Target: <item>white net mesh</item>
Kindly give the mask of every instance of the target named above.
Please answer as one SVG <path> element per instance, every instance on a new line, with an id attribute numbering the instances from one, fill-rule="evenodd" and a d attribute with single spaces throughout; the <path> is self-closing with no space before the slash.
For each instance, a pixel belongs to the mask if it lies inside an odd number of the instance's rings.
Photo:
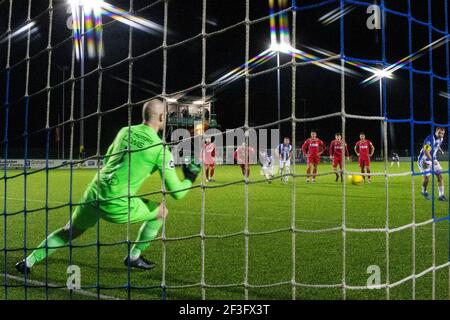
<path id="1" fill-rule="evenodd" d="M 83 248 L 92 248 L 96 254 L 94 272 L 95 284 L 69 293 L 74 299 L 77 294 L 100 299 L 133 298 L 136 292 L 159 290 L 163 299 L 169 298 L 172 291 L 194 288 L 201 291 L 199 298 L 208 299 L 210 290 L 241 289 L 245 299 L 253 299 L 252 289 L 289 288 L 289 298 L 297 299 L 303 289 L 337 289 L 339 298 L 356 297 L 348 291 L 368 291 L 374 288 L 362 282 L 354 284 L 349 262 L 350 238 L 361 233 L 383 243 L 383 279 L 375 288 L 386 290 L 382 298 L 391 299 L 391 289 L 406 285 L 411 285 L 409 298 L 415 299 L 417 279 L 431 275 L 431 298 L 435 299 L 450 287 L 450 276 L 438 276 L 438 271 L 448 269 L 450 275 L 450 262 L 441 260 L 443 251 L 448 252 L 448 236 L 437 240 L 437 226 L 448 219 L 448 213 L 437 217 L 433 199 L 430 218 L 417 223 L 416 207 L 417 173 L 414 168 L 414 150 L 411 159 L 411 170 L 392 172 L 389 168 L 389 126 L 392 122 L 387 105 L 387 79 L 380 79 L 381 115 L 363 115 L 348 109 L 350 64 L 390 66 L 386 54 L 385 18 L 382 14 L 380 37 L 381 60 L 352 59 L 345 49 L 351 39 L 345 39 L 346 6 L 367 8 L 372 3 L 357 1 L 294 1 L 280 11 L 253 18 L 252 6 L 260 5 L 248 0 L 236 4 L 236 11 L 243 10 L 243 19 L 222 28 L 210 28 L 209 0 L 198 1 L 192 10 L 202 14 L 194 18 L 201 21 L 201 30 L 185 37 L 171 37 L 176 30 L 170 28 L 171 6 L 177 10 L 177 1 L 161 0 L 138 5 L 134 0 L 114 4 L 114 8 L 127 7 L 122 11 L 113 11 L 110 22 L 105 19 L 95 41 L 103 41 L 96 57 L 85 62 L 77 60 L 76 44 L 80 41 L 82 47 L 89 45 L 94 27 L 68 37 L 58 35 L 61 19 L 56 13 L 65 12 L 68 3 L 49 0 L 45 6 L 30 0 L 26 1 L 26 20 L 15 22 L 15 10 L 23 9 L 23 3 L 17 5 L 17 0 L 0 1 L 3 25 L 0 41 L 2 48 L 2 97 L 4 101 L 2 115 L 3 141 L 3 249 L 3 298 L 17 297 L 17 288 L 23 290 L 25 298 L 33 298 L 32 288 L 44 288 L 47 298 L 52 289 L 66 289 L 65 284 L 54 285 L 49 269 L 50 259 L 46 260 L 45 277 L 40 279 L 12 275 L 10 259 L 25 255 L 36 246 L 26 239 L 32 231 L 47 236 L 51 233 L 51 214 L 58 210 L 71 213 L 76 206 L 77 166 L 92 160 L 94 170 L 100 172 L 106 144 L 110 143 L 113 132 L 104 133 L 120 117 L 128 119 L 125 125 L 132 126 L 143 103 L 155 98 L 167 99 L 193 94 L 205 103 L 216 91 L 225 90 L 239 81 L 242 97 L 240 114 L 236 116 L 236 128 L 260 130 L 282 126 L 291 137 L 294 152 L 300 147 L 298 128 L 339 122 L 344 140 L 349 136 L 347 129 L 359 121 L 381 123 L 382 171 L 364 175 L 384 178 L 384 186 L 374 207 L 383 207 L 384 227 L 364 227 L 348 222 L 349 205 L 354 203 L 346 182 L 342 184 L 338 220 L 328 221 L 325 227 L 301 228 L 303 204 L 309 200 L 298 193 L 306 174 L 300 174 L 301 166 L 294 163 L 287 175 L 291 178 L 289 188 L 281 192 L 289 192 L 289 206 L 265 208 L 269 216 L 282 212 L 289 215 L 288 225 L 252 230 L 251 223 L 255 210 L 251 187 L 265 185 L 264 177 L 229 181 L 216 185 L 207 184 L 204 176 L 192 191 L 199 191 L 195 199 L 200 202 L 198 230 L 194 234 L 169 233 L 171 220 L 165 219 L 160 236 L 153 241 L 160 243 L 161 269 L 156 280 L 141 278 L 135 281 L 131 269 L 127 268 L 126 284 L 115 286 L 101 281 L 102 270 L 100 253 L 116 246 L 126 246 L 127 253 L 133 244 L 133 226 L 128 220 L 125 241 L 102 242 L 99 235 L 106 230 L 98 223 L 95 243 L 78 245 L 69 241 L 69 265 L 82 262 L 76 251 Z M 304 39 L 299 39 L 298 14 L 329 8 L 340 8 L 337 20 L 340 52 L 309 57 L 294 48 Z M 290 15 L 289 45 L 296 50 L 283 63 L 260 70 L 252 64 L 252 31 L 282 15 Z M 305 267 L 299 242 L 302 235 L 340 235 L 340 258 L 332 269 L 339 269 L 340 281 L 320 281 L 331 277 L 301 277 Z M 334 106 L 319 114 L 308 115 L 299 108 L 299 80 L 308 68 L 334 69 L 340 83 Z M 291 75 L 289 90 L 283 86 L 289 101 L 288 112 L 273 121 L 253 122 L 252 84 L 260 78 L 281 71 Z M 260 261 L 253 257 L 252 239 L 272 235 L 288 236 L 288 241 L 283 241 L 290 260 L 280 281 L 266 281 L 264 274 L 255 283 L 250 270 Z M 216 234 L 209 232 L 207 219 L 210 212 L 211 190 L 237 186 L 243 203 L 236 214 L 243 222 L 241 230 Z M 208 248 L 210 241 L 222 241 L 236 238 L 242 239 L 240 280 L 235 275 L 211 283 L 208 279 Z M 244 35 L 244 64 L 228 78 L 210 74 L 211 60 L 220 59 L 207 53 L 215 38 L 235 34 L 236 30 Z M 388 0 L 377 2 L 383 13 L 406 19 L 409 31 L 409 54 L 413 53 L 412 27 L 418 25 L 426 28 L 426 43 L 432 43 L 434 33 L 448 40 L 448 0 L 441 1 L 445 10 L 442 29 L 433 21 L 431 0 L 428 4 L 428 21 L 413 17 L 411 0 L 407 0 L 406 11 L 393 10 Z M 430 61 L 427 71 L 420 72 L 410 65 L 401 65 L 411 76 L 419 74 L 430 79 L 431 121 L 420 123 L 414 119 L 414 107 L 411 117 L 404 120 L 412 129 L 411 144 L 414 149 L 414 126 L 425 124 L 435 127 L 442 118 L 435 117 L 432 105 L 437 94 L 433 87 L 433 81 L 445 82 L 445 91 L 450 92 L 449 43 L 444 41 L 445 76 L 435 73 L 433 67 L 433 48 L 424 51 Z M 171 258 L 171 243 L 187 242 L 199 239 L 198 251 L 191 248 L 190 254 L 198 258 L 198 281 L 174 281 L 173 268 L 174 259 L 182 264 L 187 257 Z M 390 192 L 394 178 L 411 177 L 411 192 L 403 185 L 405 197 L 410 197 L 411 222 L 393 225 L 391 212 L 394 205 Z M 411 231 L 410 269 L 407 273 L 397 272 L 394 279 L 390 273 L 401 252 L 392 249 L 391 242 L 394 235 Z M 184 52 L 194 46 L 201 55 L 199 80 L 180 81 L 174 68 L 182 68 Z M 50 177 L 57 168 L 69 169 L 67 183 L 70 189 L 67 200 L 58 202 L 53 199 Z M 431 227 L 431 265 L 418 268 L 416 255 L 418 243 L 417 232 Z M 52 135 L 59 136 L 64 128 L 68 133 L 68 160 L 53 164 Z M 161 32 L 156 36 L 152 33 L 141 35 L 145 19 L 140 17 L 153 10 L 160 14 Z M 60 117 L 55 100 L 69 86 L 69 115 Z M 64 60 L 59 49 L 72 55 L 63 63 L 70 64 L 70 77 L 57 79 L 57 61 Z M 82 155 L 77 159 L 76 146 L 84 146 L 84 125 L 89 127 L 87 136 L 92 135 L 91 155 Z M 27 183 L 38 173 L 44 173 L 43 193 L 37 196 Z M 47 41 L 45 48 L 33 47 L 33 26 L 39 26 Z M 161 196 L 163 203 L 169 202 L 163 173 L 161 187 L 141 196 Z M 142 77 L 148 70 L 145 65 L 151 65 L 162 85 L 154 85 Z M 108 57 L 113 47 L 105 39 L 117 39 L 120 54 L 114 60 Z M 33 171 L 26 162 L 38 158 L 45 160 L 42 168 Z M 114 92 L 105 84 L 114 78 L 126 85 Z M 97 101 L 86 115 L 81 108 L 87 98 Z M 168 140 L 169 127 L 165 127 L 162 144 L 172 146 L 179 143 Z M 22 233 L 20 241 L 8 239 L 11 232 Z M 23 133 L 18 133 L 13 126 L 22 118 Z M 346 168 L 345 160 L 342 169 L 345 175 L 361 175 Z M 333 170 L 319 172 L 318 177 L 334 176 Z M 26 105 L 18 117 L 14 110 L 15 105 Z M 120 297 L 107 293 L 112 290 L 128 292 Z M 232 263 L 227 256 L 219 254 L 220 263 Z M 32 111 L 28 106 L 44 103 L 45 107 Z M 136 93 L 138 83 L 144 85 L 146 92 Z M 42 143 L 40 157 L 34 149 L 37 143 Z M 278 180 L 278 168 L 275 162 L 273 180 Z M 128 199 L 130 207 L 133 196 L 129 183 Z M 106 33 L 116 25 L 117 36 Z M 13 53 L 24 51 L 25 57 L 13 57 Z M 17 184 L 24 191 L 15 198 Z M 18 164 L 8 165 L 8 159 L 18 159 Z M 33 217 L 29 219 L 31 212 L 39 216 L 43 224 Z M 268 297 L 273 298 L 286 298 L 286 293 Z M 265 256 L 264 263 L 278 263 Z M 23 168 L 17 172 L 8 169 L 20 167 L 20 160 Z M 10 205 L 17 198 L 22 206 Z M 44 73 L 43 83 L 39 78 L 39 70 Z M 218 45 L 226 52 L 225 42 Z M 218 297 L 227 298 L 228 290 Z M 25 89 L 19 95 L 14 88 Z M 22 216 L 20 223 L 14 220 L 16 216 Z M 361 262 L 350 264 L 362 268 Z M 148 45 L 141 43 L 149 37 Z M 411 56 L 406 62 L 413 64 Z M 204 113 L 200 120 L 206 122 Z M 79 68 L 86 63 L 86 70 Z"/>

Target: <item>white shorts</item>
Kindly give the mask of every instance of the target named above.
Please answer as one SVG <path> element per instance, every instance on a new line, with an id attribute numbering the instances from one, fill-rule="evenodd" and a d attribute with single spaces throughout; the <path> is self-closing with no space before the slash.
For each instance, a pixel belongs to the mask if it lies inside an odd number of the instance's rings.
<path id="1" fill-rule="evenodd" d="M 290 167 L 290 159 L 285 161 L 280 161 L 280 169 L 284 168 L 285 167 Z"/>
<path id="2" fill-rule="evenodd" d="M 261 175 L 271 175 L 269 176 L 273 175 L 273 167 L 271 166 L 263 166 L 261 170 L 262 171 Z"/>
<path id="3" fill-rule="evenodd" d="M 418 161 L 418 166 L 421 173 L 425 173 L 426 176 L 431 176 L 433 169 L 433 161 L 429 160 L 424 158 L 424 159 Z M 441 174 L 442 170 L 442 167 L 438 160 L 434 160 L 434 172 L 437 174 Z"/>

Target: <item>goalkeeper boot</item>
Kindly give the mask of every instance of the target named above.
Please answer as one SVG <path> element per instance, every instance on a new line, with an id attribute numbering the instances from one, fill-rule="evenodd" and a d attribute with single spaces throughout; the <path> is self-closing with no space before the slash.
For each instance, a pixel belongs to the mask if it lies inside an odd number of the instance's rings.
<path id="1" fill-rule="evenodd" d="M 31 268 L 27 266 L 26 261 L 27 260 L 23 260 L 19 262 L 14 266 L 19 273 L 24 274 L 30 274 L 31 272 Z"/>
<path id="2" fill-rule="evenodd" d="M 146 270 L 150 270 L 154 268 L 155 266 L 155 264 L 141 256 L 138 259 L 134 260 L 130 260 L 129 256 L 127 256 L 124 261 L 125 266 L 138 269 Z"/>
<path id="3" fill-rule="evenodd" d="M 447 202 L 448 200 L 445 195 L 441 195 L 443 196 L 440 196 L 438 200 L 442 202 Z"/>
<path id="4" fill-rule="evenodd" d="M 423 197 L 427 200 L 431 200 L 431 199 L 428 192 L 423 192 L 421 193 Z"/>

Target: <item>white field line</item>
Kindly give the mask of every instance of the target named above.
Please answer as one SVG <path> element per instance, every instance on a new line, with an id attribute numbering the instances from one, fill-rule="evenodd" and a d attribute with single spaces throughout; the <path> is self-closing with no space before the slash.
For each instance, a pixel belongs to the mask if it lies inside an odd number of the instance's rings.
<path id="1" fill-rule="evenodd" d="M 296 221 L 302 222 L 308 222 L 312 223 L 334 225 L 332 221 L 320 220 L 304 218 L 297 218 Z M 205 214 L 208 216 L 215 216 L 224 217 L 237 218 L 241 218 L 242 216 L 234 214 L 207 213 Z M 252 217 L 252 219 L 271 221 L 284 221 L 284 219 L 279 219 L 267 217 Z M 42 203 L 46 203 L 46 200 L 32 199 L 27 198 L 27 201 L 31 202 Z M 67 202 L 55 201 L 48 201 L 49 204 L 53 204 L 60 205 L 67 204 Z M 23 198 L 6 197 L 8 200 L 17 201 L 23 201 Z M 436 230 L 448 230 L 447 228 L 443 228 L 436 226 Z M 361 222 L 358 224 L 369 226 L 373 225 Z M 416 223 L 416 227 L 420 227 L 420 223 Z M 337 223 L 340 227 L 340 221 L 336 221 L 336 225 Z M 402 226 L 395 228 L 390 228 L 393 229 L 402 228 Z M 0 196 L 1 199 L 4 199 L 4 196 Z M 184 211 L 177 211 L 180 212 L 186 212 Z M 431 226 L 428 227 L 431 228 Z"/>
<path id="2" fill-rule="evenodd" d="M 93 297 L 98 298 L 105 300 L 122 300 L 122 299 L 115 297 L 107 295 L 103 295 L 103 294 L 98 295 L 95 293 L 88 291 L 80 289 L 81 290 L 72 290 L 73 293 L 89 297 Z M 6 274 L 6 278 L 9 279 L 25 283 L 25 279 L 22 277 Z M 46 283 L 34 280 L 27 279 L 26 282 L 32 285 L 37 286 L 44 286 L 47 284 Z M 47 283 L 48 288 L 56 288 L 60 290 L 62 290 L 71 291 L 67 288 L 59 288 L 61 287 L 51 283 Z M 5 273 L 2 273 L 3 277 L 5 277 Z"/>
<path id="3" fill-rule="evenodd" d="M 27 202 L 45 203 L 47 202 L 45 200 L 33 199 L 27 198 Z M 15 201 L 19 201 L 23 202 L 25 200 L 22 198 L 7 197 L 7 200 Z M 49 205 L 50 203 L 57 204 L 68 204 L 68 202 L 52 201 L 48 201 Z M 1 199 L 4 199 L 4 196 L 0 196 Z"/>
<path id="4" fill-rule="evenodd" d="M 301 222 L 309 222 L 315 224 L 325 224 L 337 226 L 341 226 L 341 221 L 337 221 L 334 225 L 332 221 L 319 220 L 303 218 L 297 218 L 296 221 Z M 224 214 L 220 214 L 208 213 L 205 215 L 210 216 L 215 216 L 232 217 L 234 218 L 238 217 L 242 218 L 242 216 L 236 215 Z M 265 220 L 272 221 L 283 221 L 285 220 L 263 217 L 253 217 L 253 219 Z M 419 227 L 423 229 L 426 228 L 431 228 L 431 225 L 422 227 L 421 226 L 422 223 L 416 223 L 416 227 Z M 448 228 L 441 228 L 437 226 L 436 225 L 436 230 L 448 230 Z M 359 222 L 360 225 L 372 226 L 371 224 L 363 223 L 364 222 Z M 391 227 L 390 230 L 394 230 L 405 227 L 403 226 L 396 228 Z M 409 230 L 412 227 L 408 227 Z M 352 228 L 347 228 L 347 230 Z"/>
<path id="5" fill-rule="evenodd" d="M 89 297 L 99 298 L 105 300 L 122 300 L 122 299 L 115 297 L 102 294 L 98 295 L 92 292 L 84 290 L 73 290 L 74 293 Z M 310 219 L 301 218 L 296 221 L 301 221 L 314 223 L 321 224 L 332 224 L 331 221 L 320 220 Z M 205 215 L 214 216 L 229 217 L 234 218 L 238 218 L 242 216 L 238 215 L 228 214 L 212 213 L 208 213 Z M 6 278 L 22 282 L 26 282 L 24 278 L 19 277 L 8 274 L 6 274 Z M 28 283 L 38 286 L 45 286 L 45 283 L 34 280 L 27 280 L 27 284 Z M 283 221 L 283 219 L 277 219 L 265 217 L 255 217 L 253 218 L 261 220 L 278 221 Z M 33 199 L 26 199 L 31 202 L 45 203 L 45 200 Z M 23 198 L 12 198 L 8 197 L 7 200 L 18 201 L 23 201 Z M 55 201 L 48 201 L 48 203 L 59 204 L 66 204 L 65 202 Z M 48 284 L 49 287 L 57 287 L 56 285 L 49 283 Z M 436 227 L 436 229 L 441 230 L 447 230 L 447 228 L 442 228 Z M 347 289 L 352 289 L 354 288 L 348 285 Z M 68 290 L 70 289 L 64 288 L 57 288 L 63 290 Z M 431 225 L 429 225 L 424 228 L 431 228 Z M 403 280 L 410 280 L 408 279 L 404 279 L 400 281 L 403 282 Z M 426 270 L 425 272 L 430 272 L 430 270 Z M 5 197 L 1 196 L 2 200 Z M 363 225 L 366 223 L 362 223 Z"/>

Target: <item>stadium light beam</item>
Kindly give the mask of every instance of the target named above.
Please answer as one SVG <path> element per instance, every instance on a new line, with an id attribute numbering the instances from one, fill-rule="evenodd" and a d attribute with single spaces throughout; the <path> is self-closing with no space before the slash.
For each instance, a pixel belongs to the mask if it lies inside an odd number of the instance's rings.
<path id="1" fill-rule="evenodd" d="M 447 93 L 442 91 L 439 95 L 444 98 L 449 99 L 450 99 L 450 93 Z"/>
<path id="2" fill-rule="evenodd" d="M 88 10 L 94 10 L 100 8 L 102 8 L 105 3 L 104 1 L 98 0 L 81 0 L 81 5 L 84 7 Z"/>
<path id="3" fill-rule="evenodd" d="M 272 51 L 275 52 L 288 54 L 293 51 L 293 50 L 292 46 L 288 43 L 274 43 L 268 48 Z"/>
<path id="4" fill-rule="evenodd" d="M 89 57 L 93 58 L 95 55 L 95 39 L 98 42 L 97 47 L 98 55 L 103 57 L 104 53 L 102 26 L 103 26 L 102 16 L 106 16 L 137 29 L 147 32 L 154 31 L 163 32 L 163 27 L 149 20 L 139 17 L 120 8 L 101 0 L 67 0 L 71 8 L 75 43 L 75 49 L 77 60 L 83 59 L 82 55 L 83 51 L 80 47 L 82 46 L 83 39 L 86 35 L 87 40 Z M 95 32 L 96 37 L 93 36 Z"/>
<path id="5" fill-rule="evenodd" d="M 165 31 L 162 26 L 146 19 L 131 14 L 124 10 L 105 2 L 102 2 L 101 6 L 104 12 L 104 14 L 112 18 L 130 26 L 139 29 L 143 31 L 154 30 L 161 32 Z"/>
<path id="6" fill-rule="evenodd" d="M 393 74 L 392 71 L 386 69 L 382 69 L 374 72 L 374 74 L 377 78 L 381 79 L 386 78 L 392 79 L 393 78 Z"/>
<path id="7" fill-rule="evenodd" d="M 325 25 L 329 25 L 339 20 L 346 15 L 358 7 L 356 5 L 353 5 L 345 7 L 342 11 L 340 7 L 333 10 L 319 18 L 319 22 L 320 22 Z"/>
<path id="8" fill-rule="evenodd" d="M 14 38 L 30 30 L 32 33 L 38 30 L 39 29 L 33 27 L 36 25 L 36 22 L 32 21 L 23 26 L 17 30 L 8 35 L 6 35 L 2 40 L 1 38 L 0 43 L 4 43 L 5 42 L 10 38 Z"/>
<path id="9" fill-rule="evenodd" d="M 392 78 L 392 73 L 402 68 L 425 55 L 425 54 L 431 50 L 434 50 L 442 46 L 450 41 L 450 35 L 446 35 L 415 52 L 403 58 L 397 62 L 391 65 L 385 69 L 380 69 L 372 71 L 374 74 L 370 77 L 362 82 L 362 84 L 366 84 L 366 83 L 370 84 L 375 83 L 378 79 L 387 78 Z"/>
<path id="10" fill-rule="evenodd" d="M 277 60 L 277 104 L 278 126 L 278 131 L 281 132 L 281 125 L 280 120 L 281 122 L 281 80 L 280 59 L 280 55 L 281 53 L 288 54 L 292 51 L 292 47 L 290 44 L 286 43 L 280 43 L 272 42 L 271 46 L 269 48 L 270 51 L 276 53 Z"/>
<path id="11" fill-rule="evenodd" d="M 90 9 L 92 10 L 96 8 L 101 8 L 105 3 L 104 1 L 100 0 L 68 0 L 68 3 L 72 6 L 82 6 L 86 8 L 86 9 Z"/>
<path id="12" fill-rule="evenodd" d="M 363 83 L 361 84 L 372 84 L 376 82 L 386 78 L 388 79 L 392 79 L 394 78 L 393 75 L 394 70 L 391 68 L 388 68 L 384 69 L 375 69 L 371 71 L 374 74 L 365 80 L 361 82 Z"/>

